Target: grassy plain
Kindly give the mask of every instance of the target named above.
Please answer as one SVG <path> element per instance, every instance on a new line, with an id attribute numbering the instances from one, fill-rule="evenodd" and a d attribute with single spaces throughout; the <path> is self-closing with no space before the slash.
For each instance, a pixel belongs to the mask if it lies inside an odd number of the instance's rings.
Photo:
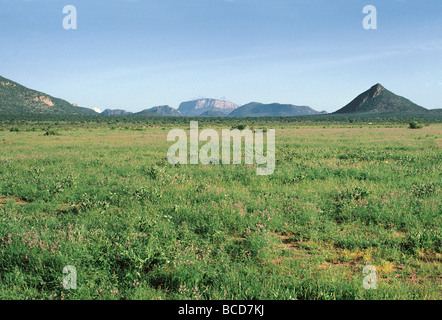
<path id="1" fill-rule="evenodd" d="M 350 124 L 346 125 L 271 123 L 267 127 L 276 129 L 276 170 L 271 176 L 257 176 L 254 165 L 170 165 L 165 157 L 169 146 L 166 137 L 173 125 L 151 122 L 146 124 L 50 125 L 34 124 L 13 129 L 4 124 L 0 131 L 0 299 L 342 299 L 442 299 L 441 207 L 442 124 L 432 124 L 418 130 L 408 129 L 406 124 L 384 125 Z M 377 290 L 368 290 L 363 288 L 363 267 L 373 264 L 377 271 Z M 75 266 L 77 273 L 77 289 L 65 290 L 62 286 L 65 265 Z M 206 121 L 202 127 L 226 128 L 225 124 Z M 188 123 L 181 121 L 180 127 L 188 129 Z"/>

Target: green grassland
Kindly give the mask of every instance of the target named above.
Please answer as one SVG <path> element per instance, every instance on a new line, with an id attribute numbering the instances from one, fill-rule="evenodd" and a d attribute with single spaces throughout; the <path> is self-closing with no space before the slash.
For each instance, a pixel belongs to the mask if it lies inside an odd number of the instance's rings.
<path id="1" fill-rule="evenodd" d="M 43 121 L 0 124 L 0 299 L 336 299 L 441 299 L 442 254 L 441 249 L 442 124 L 433 124 L 411 131 L 406 123 L 385 124 L 349 123 L 340 124 L 264 121 L 254 123 L 255 128 L 276 128 L 276 170 L 271 176 L 256 176 L 255 165 L 169 165 L 166 154 L 171 142 L 167 142 L 167 132 L 174 127 L 189 128 L 188 120 L 167 121 L 157 120 L 117 123 Z M 67 264 L 77 268 L 77 289 L 62 289 L 63 269 Z M 363 267 L 374 265 L 377 271 L 377 290 L 368 290 L 363 288 Z M 238 120 L 201 121 L 200 128 L 232 128 Z"/>

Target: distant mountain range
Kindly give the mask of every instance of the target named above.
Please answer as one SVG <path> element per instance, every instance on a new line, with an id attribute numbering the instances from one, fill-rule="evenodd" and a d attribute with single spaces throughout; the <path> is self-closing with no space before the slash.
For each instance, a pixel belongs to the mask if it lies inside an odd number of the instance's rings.
<path id="1" fill-rule="evenodd" d="M 120 109 L 107 109 L 100 113 L 103 115 L 112 116 L 182 116 L 181 112 L 169 106 L 165 105 L 163 106 L 158 106 L 147 109 L 145 109 L 141 111 L 136 113 L 130 112 Z"/>
<path id="2" fill-rule="evenodd" d="M 131 115 L 134 113 L 130 112 L 120 109 L 106 109 L 100 113 L 103 115 L 114 116 Z"/>
<path id="3" fill-rule="evenodd" d="M 153 107 L 136 113 L 130 112 L 120 109 L 107 109 L 100 113 L 106 116 L 182 117 L 279 117 L 304 116 L 326 114 L 326 111 L 319 112 L 307 106 L 298 106 L 290 104 L 282 104 L 276 103 L 266 104 L 254 102 L 239 106 L 232 102 L 223 100 L 204 98 L 181 103 L 178 110 L 166 105 Z M 10 116 L 33 115 L 98 115 L 94 110 L 77 106 L 66 101 L 35 90 L 27 88 L 15 82 L 0 76 L 0 115 Z M 405 115 L 424 114 L 440 118 L 442 112 L 440 109 L 434 110 L 428 110 L 408 100 L 389 91 L 380 84 L 376 84 L 368 90 L 362 93 L 345 106 L 332 114 L 337 115 Z"/>
<path id="4" fill-rule="evenodd" d="M 147 109 L 137 113 L 133 113 L 118 109 L 111 110 L 107 109 L 102 112 L 103 115 L 119 116 L 123 115 L 132 116 L 173 116 L 178 117 L 182 116 L 205 117 L 276 117 L 301 116 L 323 114 L 327 114 L 326 111 L 319 112 L 307 106 L 297 106 L 289 104 L 280 104 L 276 103 L 268 104 L 253 102 L 240 107 L 230 102 L 216 99 L 200 99 L 181 103 L 180 108 L 177 110 L 168 106 L 160 106 Z"/>

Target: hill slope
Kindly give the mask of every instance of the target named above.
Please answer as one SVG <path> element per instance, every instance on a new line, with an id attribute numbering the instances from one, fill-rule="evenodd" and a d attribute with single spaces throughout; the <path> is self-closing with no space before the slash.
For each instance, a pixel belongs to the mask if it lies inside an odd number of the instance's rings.
<path id="1" fill-rule="evenodd" d="M 187 116 L 198 116 L 208 111 L 219 112 L 223 113 L 227 115 L 238 107 L 237 105 L 231 102 L 222 100 L 212 99 L 201 99 L 197 100 L 189 101 L 181 103 L 178 109 L 182 115 Z"/>
<path id="2" fill-rule="evenodd" d="M 397 95 L 389 91 L 379 84 L 377 84 L 358 96 L 348 104 L 334 113 L 334 114 L 363 113 L 418 113 L 426 112 L 427 110 L 405 98 Z"/>
<path id="3" fill-rule="evenodd" d="M 132 115 L 139 116 L 182 116 L 181 112 L 167 105 L 163 105 L 165 106 L 158 106 L 143 110 L 141 112 L 135 113 Z"/>
<path id="4" fill-rule="evenodd" d="M 234 117 L 277 117 L 296 116 L 315 115 L 320 113 L 307 106 L 297 106 L 289 104 L 281 104 L 275 103 L 269 104 L 265 104 L 253 102 L 240 107 L 231 112 L 229 116 Z"/>
<path id="5" fill-rule="evenodd" d="M 199 115 L 199 117 L 228 117 L 228 114 L 227 114 L 223 112 L 213 110 L 209 110 Z"/>
<path id="6" fill-rule="evenodd" d="M 32 89 L 27 88 L 15 82 L 0 76 L 0 114 L 5 115 L 19 115 L 40 114 L 63 115 L 79 115 L 96 114 L 96 112 L 91 109 L 74 106 L 66 101 Z"/>

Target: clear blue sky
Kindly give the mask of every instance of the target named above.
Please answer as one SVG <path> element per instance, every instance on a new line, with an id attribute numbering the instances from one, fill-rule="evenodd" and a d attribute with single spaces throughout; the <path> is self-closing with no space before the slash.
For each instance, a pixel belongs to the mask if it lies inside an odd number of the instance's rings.
<path id="1" fill-rule="evenodd" d="M 317 110 L 335 111 L 350 101 L 358 94 L 379 82 L 392 91 L 428 108 L 442 108 L 442 1 L 435 0 L 172 0 L 0 0 L 0 75 L 32 88 L 89 108 L 121 108 L 131 111 L 137 111 L 154 106 L 167 104 L 176 109 L 180 102 L 202 97 L 224 98 L 240 105 L 253 101 L 267 103 L 274 102 L 308 105 Z M 362 28 L 363 7 L 370 4 L 376 6 L 378 15 L 378 29 L 369 31 Z M 78 30 L 65 30 L 62 26 L 64 15 L 61 11 L 65 5 L 75 5 L 78 13 Z"/>

